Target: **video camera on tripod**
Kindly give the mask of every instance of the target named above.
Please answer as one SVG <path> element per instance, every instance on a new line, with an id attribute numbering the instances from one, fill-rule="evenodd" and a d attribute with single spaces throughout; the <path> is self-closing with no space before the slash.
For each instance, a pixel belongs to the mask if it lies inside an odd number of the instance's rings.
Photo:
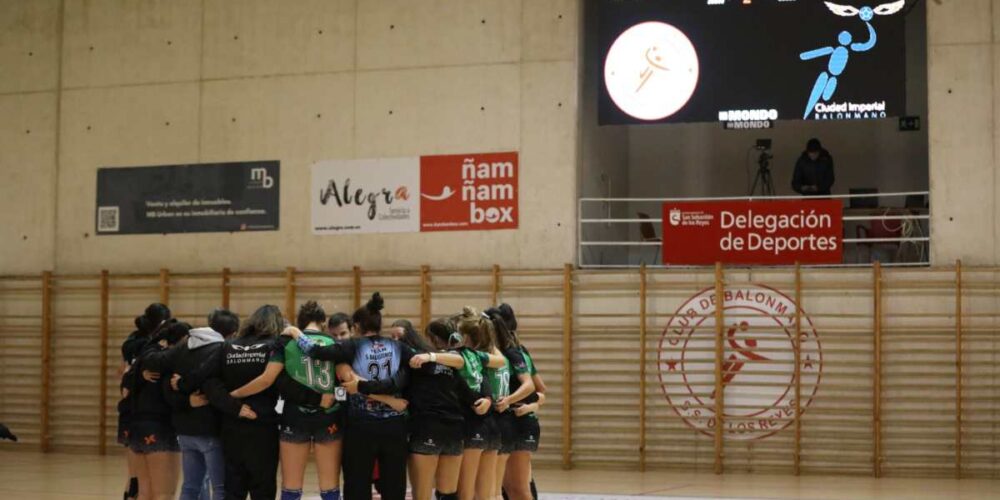
<path id="1" fill-rule="evenodd" d="M 749 196 L 755 196 L 760 185 L 760 196 L 774 196 L 775 192 L 770 168 L 770 161 L 774 158 L 771 151 L 772 143 L 772 139 L 757 139 L 756 144 L 754 147 L 759 153 L 757 161 L 758 167 L 757 172 L 750 191 Z"/>

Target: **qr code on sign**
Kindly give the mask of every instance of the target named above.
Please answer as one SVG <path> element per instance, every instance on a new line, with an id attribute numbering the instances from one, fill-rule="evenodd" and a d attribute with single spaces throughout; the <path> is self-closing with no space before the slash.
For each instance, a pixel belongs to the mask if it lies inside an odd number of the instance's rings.
<path id="1" fill-rule="evenodd" d="M 119 232 L 119 207 L 115 206 L 116 207 L 98 207 L 98 232 Z"/>

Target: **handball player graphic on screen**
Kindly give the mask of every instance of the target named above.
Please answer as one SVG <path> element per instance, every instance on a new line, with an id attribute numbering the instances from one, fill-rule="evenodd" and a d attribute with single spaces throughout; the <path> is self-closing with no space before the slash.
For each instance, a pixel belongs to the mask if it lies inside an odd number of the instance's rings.
<path id="1" fill-rule="evenodd" d="M 844 17 L 859 17 L 865 24 L 869 33 L 869 41 L 862 43 L 852 43 L 853 37 L 849 31 L 841 31 L 838 36 L 838 47 L 829 46 L 804 52 L 799 55 L 801 60 L 806 61 L 822 57 L 829 56 L 828 69 L 820 74 L 815 83 L 802 119 L 807 119 L 819 101 L 830 101 L 836 90 L 838 79 L 845 69 L 851 52 L 865 52 L 873 48 L 877 42 L 876 32 L 870 22 L 876 15 L 889 15 L 897 13 L 905 6 L 906 0 L 895 0 L 897 1 L 882 4 L 874 8 L 866 6 L 859 9 L 855 7 L 836 4 L 831 2 L 824 2 L 827 7 L 836 15 Z"/>

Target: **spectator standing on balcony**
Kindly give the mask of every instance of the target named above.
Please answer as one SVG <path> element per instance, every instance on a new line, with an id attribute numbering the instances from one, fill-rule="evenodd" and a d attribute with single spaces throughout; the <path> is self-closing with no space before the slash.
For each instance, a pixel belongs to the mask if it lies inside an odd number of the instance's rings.
<path id="1" fill-rule="evenodd" d="M 831 194 L 831 188 L 835 181 L 833 159 L 829 152 L 823 147 L 818 139 L 813 138 L 808 141 L 805 150 L 798 159 L 795 166 L 792 182 L 792 186 L 794 191 L 804 196 L 827 196 Z"/>

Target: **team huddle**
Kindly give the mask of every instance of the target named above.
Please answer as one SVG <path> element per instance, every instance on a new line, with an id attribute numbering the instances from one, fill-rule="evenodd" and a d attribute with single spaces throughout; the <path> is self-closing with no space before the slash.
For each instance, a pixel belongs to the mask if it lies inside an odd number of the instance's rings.
<path id="1" fill-rule="evenodd" d="M 299 307 L 295 327 L 288 324 L 277 306 L 263 305 L 243 322 L 229 310 L 215 309 L 208 317 L 208 327 L 196 328 L 172 317 L 166 305 L 153 303 L 135 321 L 136 329 L 121 346 L 123 359 L 118 441 L 128 448 L 129 481 L 124 499 L 162 500 L 174 498 L 182 470 L 180 499 L 275 499 L 278 493 L 277 470 L 281 466 L 281 500 L 302 499 L 306 465 L 313 451 L 321 500 L 340 499 L 341 468 L 344 480 L 344 499 L 371 499 L 373 486 L 384 500 L 402 500 L 406 497 L 408 475 L 415 500 L 444 499 L 537 499 L 531 472 L 531 454 L 538 449 L 540 429 L 536 413 L 545 400 L 545 386 L 527 349 L 519 342 L 515 312 L 507 303 L 481 312 L 466 306 L 460 314 L 431 321 L 421 335 L 408 320 L 398 320 L 383 332 L 382 318 L 383 298 L 377 293 L 351 316 L 339 312 L 330 316 L 313 300 Z"/>

